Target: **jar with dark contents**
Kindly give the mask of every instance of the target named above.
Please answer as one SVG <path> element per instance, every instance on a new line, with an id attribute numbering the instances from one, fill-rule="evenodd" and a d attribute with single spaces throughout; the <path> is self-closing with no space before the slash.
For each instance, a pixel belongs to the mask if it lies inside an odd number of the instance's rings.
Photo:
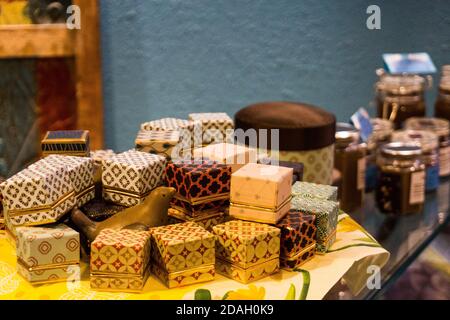
<path id="1" fill-rule="evenodd" d="M 341 172 L 342 177 L 338 192 L 338 197 L 340 201 L 340 205 L 341 209 L 347 212 L 353 211 L 361 206 L 363 201 L 365 189 L 365 179 L 366 159 L 367 147 L 365 143 L 361 143 L 359 132 L 351 125 L 343 123 L 338 123 L 336 127 L 335 157 L 334 158 L 335 168 Z"/>
<path id="2" fill-rule="evenodd" d="M 438 118 L 411 118 L 406 121 L 405 125 L 405 129 L 419 130 L 426 131 L 430 131 L 434 133 L 438 136 L 439 142 L 439 175 L 441 178 L 450 176 L 450 142 L 449 138 L 450 128 L 449 121 L 444 119 Z"/>
<path id="3" fill-rule="evenodd" d="M 377 171 L 376 158 L 379 148 L 390 141 L 391 135 L 393 131 L 393 124 L 388 120 L 379 118 L 375 118 L 370 120 L 373 128 L 373 131 L 367 141 L 366 171 L 366 179 L 365 186 L 366 192 L 370 192 L 374 190 L 376 185 L 377 177 Z"/>
<path id="4" fill-rule="evenodd" d="M 425 197 L 425 166 L 422 160 L 422 153 L 421 146 L 415 143 L 390 142 L 382 147 L 377 157 L 377 163 L 379 170 L 376 192 L 375 196 L 377 205 L 380 211 L 388 214 L 403 215 L 423 212 Z"/>
<path id="5" fill-rule="evenodd" d="M 438 94 L 435 105 L 435 117 L 440 118 L 446 119 L 446 120 L 450 121 L 450 71 L 449 69 L 448 74 L 444 74 L 440 81 Z M 450 64 L 448 67 L 450 68 Z"/>
<path id="6" fill-rule="evenodd" d="M 375 84 L 376 95 L 377 117 L 393 121 L 395 129 L 401 128 L 404 121 L 411 117 L 422 117 L 426 114 L 425 91 L 429 87 L 429 82 L 425 78 L 418 75 L 392 75 L 381 73 L 379 81 Z"/>
<path id="7" fill-rule="evenodd" d="M 438 137 L 433 132 L 414 130 L 401 130 L 399 131 L 395 131 L 392 135 L 392 142 L 414 142 L 421 145 L 422 151 L 422 158 L 426 168 L 426 179 L 425 186 L 426 192 L 431 192 L 436 190 L 439 186 L 439 146 Z"/>

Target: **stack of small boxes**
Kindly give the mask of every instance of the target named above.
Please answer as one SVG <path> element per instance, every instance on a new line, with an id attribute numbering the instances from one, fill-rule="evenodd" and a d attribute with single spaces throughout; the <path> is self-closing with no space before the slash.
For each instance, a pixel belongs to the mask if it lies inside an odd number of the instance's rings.
<path id="1" fill-rule="evenodd" d="M 297 210 L 309 215 L 313 215 L 317 218 L 315 222 L 317 229 L 317 236 L 316 234 L 317 245 L 316 249 L 318 253 L 326 253 L 327 251 L 335 241 L 339 209 L 339 203 L 337 202 L 337 187 L 304 182 L 296 182 L 292 188 L 293 199 L 292 200 L 292 207 Z"/>
<path id="2" fill-rule="evenodd" d="M 150 232 L 147 231 L 103 229 L 91 245 L 90 270 L 90 282 L 91 288 L 100 291 L 109 291 L 140 292 L 144 288 L 149 272 L 149 264 L 151 251 Z"/>
<path id="3" fill-rule="evenodd" d="M 152 239 L 152 260 L 151 267 L 154 274 L 170 288 L 178 287 L 213 280 L 215 275 L 215 236 L 200 226 L 192 222 L 177 224 L 153 228 L 151 229 Z"/>
<path id="4" fill-rule="evenodd" d="M 90 153 L 89 145 L 90 147 L 89 131 L 83 130 L 64 130 L 62 131 L 48 131 L 45 136 L 43 140 L 41 141 L 42 153 L 45 156 L 52 154 L 59 154 L 75 156 L 81 156 L 88 157 Z"/>
<path id="5" fill-rule="evenodd" d="M 225 210 L 229 203 L 229 199 L 231 170 L 229 166 L 209 161 L 184 161 L 169 163 L 166 168 L 164 176 L 165 186 L 176 188 L 176 193 L 171 203 L 171 209 L 169 213 L 172 219 L 176 222 L 196 222 L 210 226 L 216 223 L 222 222 Z"/>

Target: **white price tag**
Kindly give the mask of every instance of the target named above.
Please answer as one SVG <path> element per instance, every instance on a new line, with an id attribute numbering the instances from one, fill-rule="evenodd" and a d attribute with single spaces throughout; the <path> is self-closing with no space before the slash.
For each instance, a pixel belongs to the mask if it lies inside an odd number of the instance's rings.
<path id="1" fill-rule="evenodd" d="M 416 204 L 423 203 L 425 199 L 425 171 L 419 171 L 421 172 L 416 172 L 411 174 L 410 193 L 409 202 L 411 205 Z"/>

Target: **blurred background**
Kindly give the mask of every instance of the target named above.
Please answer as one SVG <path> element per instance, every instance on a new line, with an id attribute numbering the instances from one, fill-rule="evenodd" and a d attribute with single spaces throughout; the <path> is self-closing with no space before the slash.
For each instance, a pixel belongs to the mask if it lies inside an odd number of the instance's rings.
<path id="1" fill-rule="evenodd" d="M 412 52 L 429 52 L 437 68 L 450 63 L 450 2 L 446 0 L 370 1 L 298 0 L 133 0 L 73 0 L 0 0 L 0 176 L 11 175 L 38 156 L 41 136 L 48 130 L 90 128 L 94 148 L 104 147 L 122 151 L 132 148 L 140 122 L 165 117 L 186 118 L 189 112 L 226 112 L 231 116 L 242 107 L 258 101 L 277 100 L 302 101 L 320 106 L 334 113 L 340 121 L 347 121 L 357 108 L 363 106 L 375 115 L 374 97 L 375 69 L 382 67 L 381 53 Z M 384 296 L 387 298 L 423 298 L 450 299 L 449 233 L 439 236 Z M 68 18 L 67 9 L 71 4 L 79 5 L 84 14 L 80 29 L 72 32 L 62 25 Z M 375 3 L 381 8 L 381 30 L 370 30 L 366 27 L 367 7 Z M 439 74 L 435 74 L 433 87 L 427 92 L 428 114 L 432 114 Z M 426 283 L 431 283 L 434 290 L 427 289 Z"/>

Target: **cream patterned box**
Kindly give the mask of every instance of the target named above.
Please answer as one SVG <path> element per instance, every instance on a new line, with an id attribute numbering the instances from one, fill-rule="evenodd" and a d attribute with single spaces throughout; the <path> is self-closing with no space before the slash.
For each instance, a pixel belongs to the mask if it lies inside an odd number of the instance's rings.
<path id="1" fill-rule="evenodd" d="M 125 206 L 133 206 L 142 202 L 147 195 L 155 188 L 161 185 L 162 181 L 162 177 L 167 161 L 164 156 L 150 154 L 133 150 L 130 150 L 123 153 L 115 155 L 109 159 L 103 161 L 102 175 L 103 191 L 103 199 Z"/>
<path id="2" fill-rule="evenodd" d="M 4 200 L 4 206 L 7 208 L 6 213 L 12 226 L 25 226 L 49 224 L 57 221 L 75 206 L 76 202 L 75 193 L 70 174 L 66 167 L 62 165 L 57 165 L 51 166 L 44 163 L 40 163 L 23 170 L 4 182 L 0 187 Z"/>
<path id="3" fill-rule="evenodd" d="M 78 233 L 65 225 L 62 224 L 45 227 L 20 227 L 16 229 L 17 235 L 17 249 L 18 271 L 26 280 L 35 284 L 64 281 L 69 278 L 72 280 L 79 280 L 80 276 L 79 268 L 80 256 L 80 242 Z"/>
<path id="4" fill-rule="evenodd" d="M 225 113 L 193 113 L 189 114 L 189 120 L 196 121 L 200 121 L 202 128 L 202 144 L 208 144 L 214 142 L 218 143 L 223 142 L 230 142 L 233 140 L 234 124 L 233 120 Z"/>
<path id="5" fill-rule="evenodd" d="M 154 130 L 150 131 L 146 130 L 139 131 L 135 140 L 136 150 L 164 156 L 170 160 L 172 156 L 173 151 L 180 141 L 180 135 L 179 131 L 173 130 L 160 131 Z"/>

